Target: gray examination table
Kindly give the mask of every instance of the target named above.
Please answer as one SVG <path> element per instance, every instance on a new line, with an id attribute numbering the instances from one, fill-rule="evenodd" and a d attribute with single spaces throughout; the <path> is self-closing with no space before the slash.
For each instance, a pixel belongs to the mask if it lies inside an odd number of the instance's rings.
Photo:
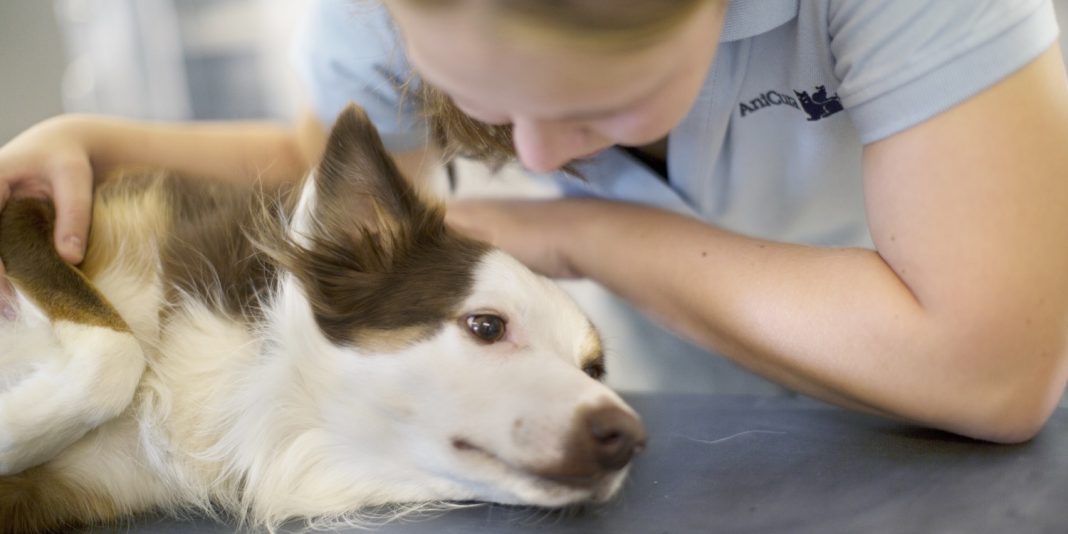
<path id="1" fill-rule="evenodd" d="M 804 399 L 773 397 L 627 395 L 627 399 L 644 416 L 650 435 L 649 447 L 635 462 L 630 478 L 616 501 L 597 507 L 554 514 L 525 508 L 482 505 L 395 523 L 371 531 L 387 534 L 563 533 L 604 534 L 728 533 L 995 533 L 1068 532 L 1068 409 L 1059 408 L 1042 433 L 1030 443 L 1010 446 L 993 445 L 845 411 Z M 84 532 L 177 533 L 229 533 L 233 528 L 206 521 L 147 518 L 122 527 L 93 529 Z"/>

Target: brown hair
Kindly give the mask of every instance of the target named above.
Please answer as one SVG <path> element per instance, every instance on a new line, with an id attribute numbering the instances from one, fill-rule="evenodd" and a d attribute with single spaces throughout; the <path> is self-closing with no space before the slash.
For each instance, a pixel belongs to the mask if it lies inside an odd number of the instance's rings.
<path id="1" fill-rule="evenodd" d="M 661 39 L 685 21 L 700 6 L 711 0 L 477 0 L 484 15 L 496 25 L 503 25 L 505 32 L 532 30 L 537 34 L 552 37 L 565 38 L 570 45 L 579 45 L 601 50 L 624 50 L 643 47 Z M 425 10 L 455 9 L 459 4 L 473 0 L 392 0 L 406 1 Z"/>
<path id="2" fill-rule="evenodd" d="M 724 0 L 481 0 L 491 19 L 511 24 L 509 29 L 532 28 L 537 34 L 566 39 L 570 43 L 600 50 L 624 52 L 647 46 L 663 38 L 685 21 L 698 7 L 707 2 Z M 494 167 L 516 159 L 511 125 L 489 125 L 471 118 L 458 109 L 446 94 L 424 83 L 416 94 L 435 141 L 445 149 L 447 158 L 462 156 L 483 161 Z M 456 7 L 458 3 L 471 0 L 394 0 L 406 1 L 423 9 L 439 10 Z M 574 173 L 573 169 L 565 167 L 566 171 Z"/>
<path id="3" fill-rule="evenodd" d="M 446 160 L 460 156 L 484 162 L 493 169 L 516 159 L 516 154 L 513 142 L 511 125 L 490 125 L 470 117 L 458 109 L 447 94 L 423 82 L 417 92 L 423 115 L 429 126 L 432 138 L 444 151 Z"/>

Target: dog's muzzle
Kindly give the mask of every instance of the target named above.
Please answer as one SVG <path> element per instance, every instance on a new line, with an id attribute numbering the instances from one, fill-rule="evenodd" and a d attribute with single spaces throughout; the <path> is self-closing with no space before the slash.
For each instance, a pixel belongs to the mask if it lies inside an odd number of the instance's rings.
<path id="1" fill-rule="evenodd" d="M 645 429 L 638 417 L 616 405 L 608 404 L 580 410 L 575 417 L 565 443 L 563 456 L 558 462 L 531 470 L 533 474 L 565 485 L 587 487 L 599 483 L 605 476 L 625 468 L 636 454 L 644 449 L 647 437 Z"/>

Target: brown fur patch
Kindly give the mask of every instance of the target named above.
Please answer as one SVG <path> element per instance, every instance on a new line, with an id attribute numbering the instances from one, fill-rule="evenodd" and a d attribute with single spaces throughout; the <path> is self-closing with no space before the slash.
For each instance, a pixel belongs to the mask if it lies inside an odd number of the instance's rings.
<path id="1" fill-rule="evenodd" d="M 120 516 L 121 511 L 114 501 L 100 494 L 72 483 L 55 474 L 45 467 L 36 467 L 16 475 L 0 478 L 0 534 L 23 534 L 66 531 L 71 528 L 87 524 L 113 520 Z"/>
<path id="2" fill-rule="evenodd" d="M 259 189 L 259 184 L 238 185 L 162 172 L 129 171 L 117 173 L 96 190 L 92 234 L 82 270 L 91 278 L 118 264 L 122 274 L 142 281 L 159 270 L 167 302 L 178 305 L 181 296 L 187 295 L 238 318 L 253 319 L 258 317 L 260 297 L 269 290 L 275 278 L 275 265 L 255 247 L 248 234 L 263 225 L 280 226 L 279 214 L 284 208 L 288 188 Z M 174 309 L 166 306 L 161 310 L 165 314 Z"/>
<path id="3" fill-rule="evenodd" d="M 14 199 L 0 213 L 0 255 L 6 266 L 8 275 L 18 288 L 53 320 L 66 320 L 78 323 L 105 327 L 120 331 L 130 330 L 118 313 L 79 271 L 61 260 L 53 245 L 54 210 L 50 203 L 36 199 Z"/>
<path id="4" fill-rule="evenodd" d="M 249 319 L 258 317 L 260 300 L 270 289 L 276 277 L 276 267 L 269 257 L 260 251 L 250 238 L 250 231 L 265 225 L 275 227 L 281 224 L 277 216 L 284 202 L 271 200 L 285 195 L 281 190 L 264 191 L 252 186 L 238 186 L 203 180 L 187 179 L 171 176 L 164 183 L 164 203 L 169 209 L 169 232 L 160 251 L 164 282 L 170 302 L 177 302 L 179 294 L 189 294 L 234 316 Z"/>
<path id="5" fill-rule="evenodd" d="M 169 230 L 169 210 L 166 206 L 163 193 L 163 184 L 168 179 L 164 173 L 118 171 L 106 179 L 96 190 L 94 199 L 92 224 L 85 258 L 79 268 L 91 281 L 108 269 L 120 268 L 124 278 L 131 277 L 138 282 L 147 282 L 157 274 L 159 261 L 158 244 L 162 242 Z"/>
<path id="6" fill-rule="evenodd" d="M 359 347 L 368 352 L 386 354 L 397 352 L 421 340 L 432 336 L 436 329 L 436 325 L 419 325 L 379 330 L 370 328 L 356 331 L 348 341 L 353 346 Z"/>

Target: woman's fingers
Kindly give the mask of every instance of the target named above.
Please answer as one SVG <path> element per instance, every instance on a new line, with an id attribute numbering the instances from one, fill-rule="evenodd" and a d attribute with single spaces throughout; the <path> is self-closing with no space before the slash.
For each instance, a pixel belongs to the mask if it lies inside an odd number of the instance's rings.
<path id="1" fill-rule="evenodd" d="M 562 216 L 571 205 L 551 200 L 519 200 L 473 199 L 450 202 L 446 211 L 446 223 L 458 231 L 470 237 L 486 241 L 510 254 L 536 272 L 555 278 L 571 278 L 575 276 L 561 254 L 560 247 L 563 241 L 569 238 L 570 229 L 561 224 Z"/>
<path id="2" fill-rule="evenodd" d="M 56 210 L 56 220 L 54 237 L 57 251 L 64 260 L 73 264 L 80 263 L 84 257 L 91 217 L 93 184 L 91 167 L 86 163 L 72 163 L 59 168 L 53 180 L 53 199 Z"/>
<path id="3" fill-rule="evenodd" d="M 458 200 L 449 202 L 446 212 L 445 222 L 453 228 L 470 237 L 493 243 L 493 236 L 491 230 L 496 227 L 485 219 L 479 209 L 481 206 L 478 200 Z"/>

